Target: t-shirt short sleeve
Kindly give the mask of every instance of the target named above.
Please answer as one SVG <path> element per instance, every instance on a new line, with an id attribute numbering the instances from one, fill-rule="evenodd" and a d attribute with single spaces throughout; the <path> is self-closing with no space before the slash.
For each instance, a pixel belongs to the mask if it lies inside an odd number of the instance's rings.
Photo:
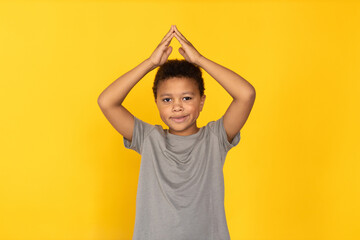
<path id="1" fill-rule="evenodd" d="M 124 145 L 126 148 L 134 150 L 140 154 L 141 154 L 144 140 L 149 133 L 155 128 L 155 126 L 145 122 L 135 117 L 134 118 L 134 127 L 133 131 L 132 140 L 130 141 L 124 137 L 123 138 Z"/>
<path id="2" fill-rule="evenodd" d="M 237 145 L 240 141 L 240 131 L 236 134 L 231 143 L 228 141 L 227 136 L 223 123 L 223 115 L 221 118 L 216 121 L 210 122 L 209 125 L 210 128 L 215 135 L 218 136 L 219 142 L 225 152 L 227 152 L 233 147 Z"/>

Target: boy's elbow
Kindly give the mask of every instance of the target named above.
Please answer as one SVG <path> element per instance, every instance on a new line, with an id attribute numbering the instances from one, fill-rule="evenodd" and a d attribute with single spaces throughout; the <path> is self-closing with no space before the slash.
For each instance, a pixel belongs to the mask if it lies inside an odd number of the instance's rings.
<path id="1" fill-rule="evenodd" d="M 107 106 L 108 105 L 102 95 L 100 95 L 97 100 L 98 105 L 102 108 L 103 107 Z"/>
<path id="2" fill-rule="evenodd" d="M 255 99 L 256 95 L 256 93 L 255 88 L 251 86 L 249 90 L 248 90 L 244 93 L 242 94 L 243 98 L 244 99 L 248 100 L 252 100 Z"/>
<path id="3" fill-rule="evenodd" d="M 252 103 L 254 103 L 256 96 L 256 92 L 254 88 L 253 90 L 250 94 L 249 98 Z"/>
<path id="4" fill-rule="evenodd" d="M 252 90 L 250 95 L 252 99 L 253 97 L 255 100 L 256 96 L 256 92 L 254 87 L 252 87 Z"/>
<path id="5" fill-rule="evenodd" d="M 97 99 L 97 103 L 100 107 L 102 105 L 102 101 L 101 94 Z"/>

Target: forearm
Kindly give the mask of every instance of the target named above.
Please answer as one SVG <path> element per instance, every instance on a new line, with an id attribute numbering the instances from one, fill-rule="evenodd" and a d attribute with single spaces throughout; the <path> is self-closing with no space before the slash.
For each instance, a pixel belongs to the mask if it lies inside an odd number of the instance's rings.
<path id="1" fill-rule="evenodd" d="M 154 67 L 148 58 L 134 68 L 121 76 L 108 86 L 100 95 L 98 99 L 98 104 L 104 106 L 108 106 L 121 105 L 127 95 L 134 86 L 149 72 L 154 69 Z"/>
<path id="2" fill-rule="evenodd" d="M 252 96 L 255 92 L 255 88 L 247 81 L 239 75 L 231 70 L 216 63 L 202 56 L 199 60 L 197 64 L 213 77 L 228 93 L 232 96 L 234 100 L 247 99 Z"/>

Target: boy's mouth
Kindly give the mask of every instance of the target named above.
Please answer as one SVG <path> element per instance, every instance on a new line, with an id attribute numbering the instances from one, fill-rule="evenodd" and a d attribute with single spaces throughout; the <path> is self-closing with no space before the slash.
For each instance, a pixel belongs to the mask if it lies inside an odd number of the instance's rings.
<path id="1" fill-rule="evenodd" d="M 183 122 L 187 119 L 188 115 L 184 116 L 178 117 L 171 117 L 170 119 L 175 122 L 178 123 L 179 123 Z"/>

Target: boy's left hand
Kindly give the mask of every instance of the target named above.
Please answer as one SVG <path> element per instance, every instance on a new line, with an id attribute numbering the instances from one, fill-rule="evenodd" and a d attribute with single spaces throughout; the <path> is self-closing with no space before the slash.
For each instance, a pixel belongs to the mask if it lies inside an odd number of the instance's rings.
<path id="1" fill-rule="evenodd" d="M 175 24 L 174 30 L 175 28 L 175 36 L 181 45 L 181 46 L 179 49 L 179 53 L 184 57 L 186 61 L 196 64 L 199 64 L 199 60 L 203 57 L 195 48 L 179 31 Z"/>

